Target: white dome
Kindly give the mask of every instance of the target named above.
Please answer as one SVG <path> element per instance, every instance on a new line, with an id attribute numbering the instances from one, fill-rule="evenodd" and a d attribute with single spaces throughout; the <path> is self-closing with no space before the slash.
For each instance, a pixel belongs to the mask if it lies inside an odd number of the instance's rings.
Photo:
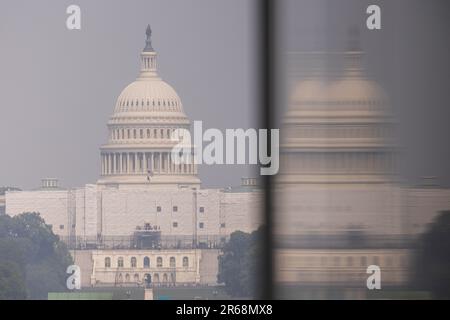
<path id="1" fill-rule="evenodd" d="M 346 77 L 333 83 L 330 87 L 329 91 L 330 99 L 335 102 L 348 103 L 363 104 L 367 103 L 372 104 L 385 104 L 387 97 L 383 90 L 376 82 L 367 79 Z"/>
<path id="2" fill-rule="evenodd" d="M 317 79 L 309 79 L 297 82 L 292 91 L 292 94 L 290 98 L 291 103 L 302 103 L 316 101 L 323 101 L 328 100 L 329 93 L 328 86 L 325 81 Z"/>
<path id="3" fill-rule="evenodd" d="M 180 98 L 174 89 L 159 77 L 157 71 L 157 55 L 151 45 L 151 30 L 148 25 L 146 32 L 147 38 L 145 47 L 141 54 L 141 68 L 138 78 L 123 89 L 116 102 L 113 114 L 108 121 L 109 138 L 107 144 L 101 146 L 101 156 L 102 168 L 101 177 L 98 183 L 102 185 L 114 184 L 123 187 L 137 186 L 146 188 L 157 185 L 159 187 L 199 186 L 200 180 L 197 176 L 197 166 L 192 160 L 187 163 L 175 163 L 172 159 L 172 149 L 180 140 L 177 131 L 181 129 L 189 130 L 190 122 L 184 112 Z"/>
<path id="4" fill-rule="evenodd" d="M 114 114 L 128 112 L 150 112 L 154 111 L 171 112 L 183 112 L 182 104 L 178 95 L 171 86 L 159 78 L 152 78 L 150 79 L 138 80 L 131 83 L 122 91 L 117 100 L 114 112 Z"/>

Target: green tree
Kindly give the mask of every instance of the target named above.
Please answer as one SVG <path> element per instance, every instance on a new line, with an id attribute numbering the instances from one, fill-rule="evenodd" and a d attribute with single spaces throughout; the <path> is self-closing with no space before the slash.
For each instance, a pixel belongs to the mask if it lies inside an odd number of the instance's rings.
<path id="1" fill-rule="evenodd" d="M 421 238 L 417 252 L 415 265 L 416 267 L 415 278 L 415 282 L 420 288 L 431 292 L 434 298 L 441 299 L 450 299 L 450 211 L 442 211 L 436 218 Z"/>
<path id="2" fill-rule="evenodd" d="M 30 299 L 46 299 L 48 291 L 65 291 L 66 272 L 67 266 L 73 263 L 72 259 L 66 247 L 52 231 L 42 218 L 36 213 L 25 213 L 14 217 L 0 216 L 0 264 L 2 272 L 0 272 L 0 296 L 4 299 L 17 299 L 26 297 Z M 17 288 L 16 292 L 10 288 Z M 25 287 L 25 296 L 23 293 Z"/>
<path id="3" fill-rule="evenodd" d="M 261 228 L 251 234 L 238 231 L 232 233 L 229 240 L 222 250 L 219 260 L 219 264 L 218 283 L 225 283 L 225 289 L 227 293 L 235 297 L 247 297 L 251 298 L 255 297 L 258 291 L 258 281 L 260 272 L 259 267 L 261 266 L 260 259 L 262 255 L 261 240 L 262 230 Z"/>

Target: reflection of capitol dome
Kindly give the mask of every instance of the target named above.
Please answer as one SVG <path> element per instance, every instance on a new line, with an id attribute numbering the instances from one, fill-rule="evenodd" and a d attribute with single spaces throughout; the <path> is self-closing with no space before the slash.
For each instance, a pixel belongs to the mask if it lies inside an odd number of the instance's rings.
<path id="1" fill-rule="evenodd" d="M 108 144 L 101 147 L 102 173 L 99 184 L 140 185 L 152 185 L 156 184 L 170 186 L 197 185 L 201 182 L 197 177 L 197 167 L 193 164 L 174 164 L 171 158 L 172 147 L 178 142 L 171 139 L 172 133 L 179 128 L 189 129 L 190 122 L 184 112 L 180 98 L 172 87 L 161 79 L 157 74 L 156 53 L 151 46 L 151 30 L 148 26 L 146 45 L 141 54 L 141 67 L 140 74 L 137 79 L 126 87 L 118 97 L 113 114 L 108 122 L 109 136 Z"/>
<path id="2" fill-rule="evenodd" d="M 367 78 L 362 67 L 363 51 L 353 50 L 337 55 L 344 58 L 344 70 L 338 74 L 329 74 L 325 65 L 331 54 L 319 52 L 297 54 L 303 63 L 304 78 L 296 82 L 290 96 L 289 107 L 285 115 L 282 141 L 281 172 L 280 181 L 290 183 L 383 183 L 388 181 L 393 173 L 394 161 L 392 150 L 394 146 L 392 140 L 393 133 L 392 122 L 387 105 L 387 97 L 377 83 Z"/>

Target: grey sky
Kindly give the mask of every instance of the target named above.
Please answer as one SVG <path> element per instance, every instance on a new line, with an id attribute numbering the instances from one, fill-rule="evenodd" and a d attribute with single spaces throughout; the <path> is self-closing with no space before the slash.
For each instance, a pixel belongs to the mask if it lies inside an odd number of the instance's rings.
<path id="1" fill-rule="evenodd" d="M 150 22 L 153 30 L 153 46 L 157 50 L 160 76 L 176 89 L 191 120 L 204 120 L 204 127 L 233 128 L 257 126 L 259 115 L 257 103 L 258 31 L 255 18 L 255 0 L 191 0 L 127 1 L 45 0 L 39 1 L 7 0 L 2 2 L 0 13 L 0 184 L 31 188 L 38 186 L 41 178 L 48 176 L 59 178 L 64 186 L 79 186 L 97 181 L 99 171 L 99 146 L 106 141 L 106 123 L 113 110 L 115 101 L 121 90 L 137 76 L 140 51 L 143 47 L 145 26 Z M 346 31 L 351 24 L 360 26 L 363 49 L 367 52 L 366 61 L 368 72 L 388 91 L 398 122 L 403 154 L 401 173 L 404 178 L 415 184 L 421 176 L 436 175 L 442 185 L 450 186 L 450 125 L 450 89 L 449 2 L 445 0 L 399 0 L 393 1 L 365 0 L 281 0 L 277 4 L 289 4 L 281 11 L 282 39 L 277 47 L 281 51 L 318 49 L 339 50 L 345 49 Z M 252 174 L 246 166 L 201 166 L 200 176 L 206 186 L 224 186 L 238 184 L 240 176 Z M 366 7 L 370 4 L 380 4 L 382 9 L 382 31 L 369 31 L 364 28 Z M 65 28 L 66 9 L 69 4 L 78 4 L 82 10 L 82 31 L 70 31 Z M 283 108 L 276 106 L 280 114 Z"/>
<path id="2" fill-rule="evenodd" d="M 256 33 L 254 0 L 232 0 L 90 1 L 83 0 L 67 1 L 36 1 L 2 1 L 0 13 L 0 84 L 1 92 L 0 123 L 0 184 L 31 188 L 39 186 L 41 178 L 49 176 L 59 178 L 63 186 L 79 186 L 97 181 L 99 171 L 99 146 L 106 142 L 106 123 L 113 110 L 116 98 L 124 87 L 136 78 L 139 68 L 139 54 L 145 43 L 145 27 L 149 22 L 153 30 L 153 46 L 158 53 L 159 72 L 162 78 L 174 87 L 181 98 L 186 112 L 191 120 L 204 120 L 204 128 L 245 128 L 257 126 L 256 93 Z M 253 175 L 251 168 L 244 166 L 201 166 L 200 175 L 205 186 L 224 186 L 240 184 L 240 176 Z M 75 3 L 81 7 L 82 28 L 79 32 L 66 30 L 66 7 Z"/>

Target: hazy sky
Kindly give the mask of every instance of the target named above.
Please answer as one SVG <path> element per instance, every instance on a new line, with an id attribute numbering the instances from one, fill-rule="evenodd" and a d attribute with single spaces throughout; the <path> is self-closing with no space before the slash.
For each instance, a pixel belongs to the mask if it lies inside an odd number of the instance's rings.
<path id="1" fill-rule="evenodd" d="M 204 120 L 204 127 L 231 128 L 256 127 L 259 114 L 257 103 L 258 29 L 256 22 L 255 0 L 196 0 L 124 1 L 49 0 L 39 1 L 7 0 L 2 2 L 0 13 L 0 184 L 31 188 L 39 186 L 41 177 L 59 177 L 63 186 L 79 186 L 97 181 L 99 170 L 99 146 L 107 141 L 106 123 L 113 110 L 116 98 L 124 87 L 136 78 L 139 68 L 139 54 L 144 45 L 146 24 L 150 23 L 153 30 L 153 46 L 158 52 L 159 74 L 176 89 L 191 120 Z M 418 183 L 421 176 L 436 176 L 442 185 L 450 186 L 450 63 L 449 28 L 450 2 L 446 0 L 397 0 L 393 1 L 361 0 L 279 0 L 281 32 L 277 46 L 279 52 L 316 49 L 341 50 L 345 49 L 347 29 L 352 25 L 360 26 L 362 47 L 367 52 L 366 61 L 368 71 L 388 93 L 398 123 L 403 158 L 400 169 L 402 176 L 411 183 Z M 225 186 L 238 184 L 241 176 L 252 174 L 246 166 L 202 166 L 199 172 L 205 186 Z M 380 4 L 382 11 L 382 31 L 365 30 L 365 9 L 370 4 Z M 66 9 L 69 4 L 78 4 L 82 11 L 82 31 L 70 31 L 65 28 Z M 280 115 L 284 109 L 277 105 L 277 110 Z"/>
<path id="2" fill-rule="evenodd" d="M 42 177 L 57 177 L 63 186 L 72 187 L 95 182 L 100 172 L 99 146 L 107 141 L 106 123 L 113 110 L 116 100 L 122 89 L 137 77 L 140 65 L 139 55 L 145 44 L 145 28 L 149 22 L 153 30 L 153 46 L 158 53 L 159 75 L 174 88 L 182 100 L 185 111 L 191 120 L 204 120 L 204 128 L 246 128 L 257 126 L 255 69 L 257 65 L 255 11 L 250 0 L 226 0 L 97 1 L 74 0 L 34 1 L 8 0 L 2 1 L 0 13 L 0 93 L 0 184 L 28 188 L 38 187 Z M 201 166 L 200 175 L 205 186 L 224 186 L 240 184 L 240 177 L 252 174 L 247 166 Z M 81 6 L 82 30 L 69 31 L 66 27 L 66 9 L 71 3 Z"/>

